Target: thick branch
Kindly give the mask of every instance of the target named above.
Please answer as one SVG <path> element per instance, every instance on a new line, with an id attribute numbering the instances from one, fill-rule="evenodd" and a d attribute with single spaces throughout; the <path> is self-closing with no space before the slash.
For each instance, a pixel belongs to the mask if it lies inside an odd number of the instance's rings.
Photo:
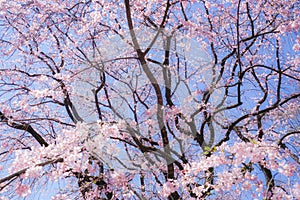
<path id="1" fill-rule="evenodd" d="M 1 122 L 5 122 L 7 125 L 11 127 L 19 130 L 23 130 L 26 131 L 32 135 L 41 146 L 45 146 L 46 148 L 48 145 L 48 144 L 40 134 L 34 130 L 30 124 L 25 123 L 21 123 L 9 122 L 10 121 L 0 110 L 0 118 Z"/>

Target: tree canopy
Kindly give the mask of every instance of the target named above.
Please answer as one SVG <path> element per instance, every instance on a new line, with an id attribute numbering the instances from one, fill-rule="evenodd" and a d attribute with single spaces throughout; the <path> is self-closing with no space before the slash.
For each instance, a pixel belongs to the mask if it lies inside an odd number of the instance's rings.
<path id="1" fill-rule="evenodd" d="M 0 4 L 1 57 L 0 76 L 0 200 L 21 198 L 34 199 L 226 199 L 300 199 L 299 166 L 299 149 L 300 47 L 300 5 L 298 0 L 199 0 L 151 0 L 147 1 L 79 0 L 20 0 L 16 1 L 2 0 Z"/>

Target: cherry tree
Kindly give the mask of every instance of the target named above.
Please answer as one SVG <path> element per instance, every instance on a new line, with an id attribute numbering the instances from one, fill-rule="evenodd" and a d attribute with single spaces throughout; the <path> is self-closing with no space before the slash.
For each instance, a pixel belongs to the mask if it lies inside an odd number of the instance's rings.
<path id="1" fill-rule="evenodd" d="M 220 0 L 216 1 L 170 0 L 131 1 L 75 0 L 23 0 L 15 1 L 1 0 L 0 5 L 1 54 L 0 81 L 0 199 L 16 199 L 20 198 L 35 199 L 132 199 L 300 199 L 299 166 L 299 150 L 300 46 L 300 3 L 296 0 Z"/>

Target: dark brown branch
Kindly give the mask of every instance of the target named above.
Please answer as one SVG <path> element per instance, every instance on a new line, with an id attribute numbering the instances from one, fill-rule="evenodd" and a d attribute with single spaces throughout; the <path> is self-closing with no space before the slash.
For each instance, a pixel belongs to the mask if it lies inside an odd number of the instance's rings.
<path id="1" fill-rule="evenodd" d="M 18 123 L 14 122 L 11 119 L 7 118 L 0 110 L 0 118 L 1 122 L 5 122 L 7 125 L 11 127 L 19 130 L 23 130 L 31 134 L 41 146 L 43 146 L 47 147 L 48 145 L 48 144 L 40 134 L 36 131 L 33 128 L 30 124 L 24 123 Z M 12 122 L 10 122 L 11 120 Z"/>
<path id="2" fill-rule="evenodd" d="M 0 184 L 4 182 L 8 181 L 25 173 L 26 173 L 26 172 L 29 168 L 28 166 L 27 168 L 20 170 L 12 174 L 1 179 L 0 180 Z M 50 164 L 58 163 L 59 162 L 63 162 L 63 158 L 58 158 L 56 159 L 47 161 L 40 163 L 34 166 L 44 166 Z"/>

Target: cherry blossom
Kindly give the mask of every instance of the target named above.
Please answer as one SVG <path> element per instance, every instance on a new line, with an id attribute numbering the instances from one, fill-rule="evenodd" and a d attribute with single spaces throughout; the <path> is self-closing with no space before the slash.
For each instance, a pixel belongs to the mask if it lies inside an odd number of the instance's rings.
<path id="1" fill-rule="evenodd" d="M 24 197 L 28 196 L 31 192 L 30 188 L 28 187 L 30 186 L 20 184 L 20 186 L 19 184 L 15 190 L 16 194 L 20 196 Z"/>
<path id="2" fill-rule="evenodd" d="M 300 77 L 299 62 L 300 39 L 299 35 L 300 17 L 299 2 L 295 0 L 229 0 L 210 1 L 179 0 L 120 1 L 21 0 L 0 2 L 1 59 L 0 74 L 0 199 L 33 198 L 37 192 L 51 191 L 51 199 L 294 199 L 300 199 L 299 167 Z"/>

